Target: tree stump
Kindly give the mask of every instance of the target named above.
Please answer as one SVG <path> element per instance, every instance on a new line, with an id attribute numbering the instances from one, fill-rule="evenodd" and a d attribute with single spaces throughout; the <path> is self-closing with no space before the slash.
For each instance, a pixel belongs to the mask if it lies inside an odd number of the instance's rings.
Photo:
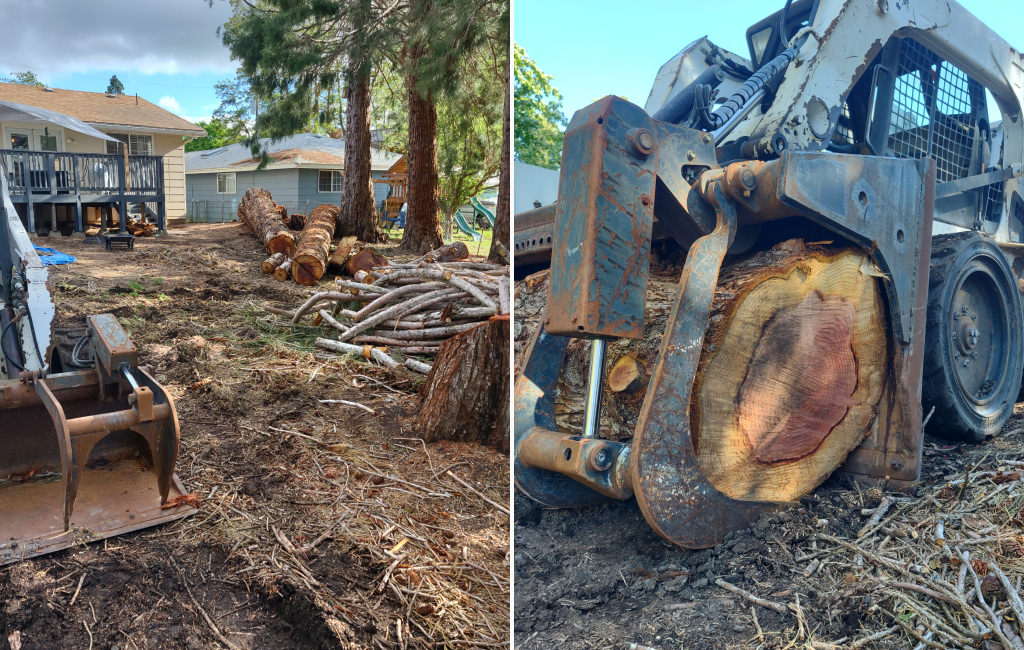
<path id="1" fill-rule="evenodd" d="M 333 236 L 339 207 L 325 204 L 317 207 L 311 212 L 299 237 L 292 263 L 291 274 L 296 283 L 305 286 L 312 286 L 321 278 L 326 270 L 328 254 Z"/>
<path id="2" fill-rule="evenodd" d="M 809 246 L 793 240 L 741 260 L 728 260 L 720 273 L 694 386 L 689 417 L 700 468 L 717 489 L 735 498 L 758 500 L 792 500 L 810 492 L 844 461 L 870 432 L 885 383 L 887 350 L 886 318 L 877 271 L 862 251 Z M 599 436 L 626 441 L 632 437 L 678 288 L 678 274 L 653 273 L 649 279 L 643 338 L 609 343 Z M 570 342 L 559 380 L 555 404 L 556 424 L 561 431 L 582 432 L 590 342 L 578 339 Z M 518 354 L 539 323 L 548 291 L 546 272 L 517 283 L 515 344 Z"/>
<path id="3" fill-rule="evenodd" d="M 493 317 L 478 326 L 461 333 L 447 340 L 440 346 L 431 371 L 420 393 L 423 400 L 414 425 L 426 441 L 449 440 L 480 443 L 493 447 L 505 453 L 509 452 L 510 365 L 509 354 L 510 321 L 508 315 Z"/>
<path id="4" fill-rule="evenodd" d="M 264 244 L 271 255 L 282 252 L 288 257 L 292 256 L 296 250 L 295 237 L 286 227 L 282 221 L 273 198 L 267 190 L 257 187 L 250 187 L 244 194 L 238 208 L 239 219 L 251 230 L 259 241 Z"/>

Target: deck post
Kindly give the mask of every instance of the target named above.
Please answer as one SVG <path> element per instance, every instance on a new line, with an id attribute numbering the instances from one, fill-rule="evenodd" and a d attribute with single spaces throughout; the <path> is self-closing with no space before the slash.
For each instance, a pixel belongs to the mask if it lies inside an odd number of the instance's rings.
<path id="1" fill-rule="evenodd" d="M 123 235 L 126 231 L 127 209 L 127 202 L 125 197 L 126 183 L 126 162 L 127 156 L 118 159 L 119 190 L 119 194 L 117 203 L 119 212 L 119 228 L 118 233 Z"/>
<path id="2" fill-rule="evenodd" d="M 75 223 L 74 228 L 76 233 L 84 233 L 81 194 L 80 189 L 81 185 L 80 178 L 80 165 L 73 161 L 72 170 L 73 170 L 75 199 L 74 214 Z"/>
<path id="3" fill-rule="evenodd" d="M 34 234 L 36 233 L 33 199 L 31 191 L 27 192 L 27 226 L 28 232 Z"/>
<path id="4" fill-rule="evenodd" d="M 157 178 L 159 183 L 158 202 L 158 234 L 166 234 L 167 230 L 166 219 L 166 205 L 165 182 L 163 159 L 162 157 L 157 160 Z"/>

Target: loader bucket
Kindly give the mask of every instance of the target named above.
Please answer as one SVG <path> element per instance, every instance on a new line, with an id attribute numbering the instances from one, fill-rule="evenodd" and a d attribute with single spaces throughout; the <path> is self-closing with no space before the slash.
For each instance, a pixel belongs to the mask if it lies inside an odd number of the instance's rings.
<path id="1" fill-rule="evenodd" d="M 57 374 L 41 379 L 24 376 L 21 380 L 0 380 L 0 565 L 178 519 L 197 512 L 189 504 L 179 504 L 184 491 L 173 470 L 178 444 L 178 422 L 172 400 L 154 379 L 139 368 L 128 371 L 138 386 L 134 391 L 117 390 L 112 398 L 100 371 L 86 370 Z"/>

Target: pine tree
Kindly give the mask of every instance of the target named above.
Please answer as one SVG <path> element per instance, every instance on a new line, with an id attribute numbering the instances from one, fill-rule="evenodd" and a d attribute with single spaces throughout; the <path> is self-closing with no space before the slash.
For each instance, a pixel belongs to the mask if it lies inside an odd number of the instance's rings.
<path id="1" fill-rule="evenodd" d="M 124 95 L 124 87 L 122 83 L 116 75 L 112 75 L 105 92 L 109 95 Z"/>

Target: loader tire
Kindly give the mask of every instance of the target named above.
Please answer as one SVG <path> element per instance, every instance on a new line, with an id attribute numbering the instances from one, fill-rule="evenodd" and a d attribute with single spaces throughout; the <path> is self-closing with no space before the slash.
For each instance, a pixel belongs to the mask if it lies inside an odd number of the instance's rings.
<path id="1" fill-rule="evenodd" d="M 1024 330 L 1022 326 L 1021 299 L 1006 258 L 992 240 L 973 232 L 935 236 L 932 241 L 922 393 L 923 413 L 936 409 L 927 426 L 928 434 L 956 441 L 980 442 L 987 436 L 996 434 L 1012 414 L 1024 370 Z"/>

